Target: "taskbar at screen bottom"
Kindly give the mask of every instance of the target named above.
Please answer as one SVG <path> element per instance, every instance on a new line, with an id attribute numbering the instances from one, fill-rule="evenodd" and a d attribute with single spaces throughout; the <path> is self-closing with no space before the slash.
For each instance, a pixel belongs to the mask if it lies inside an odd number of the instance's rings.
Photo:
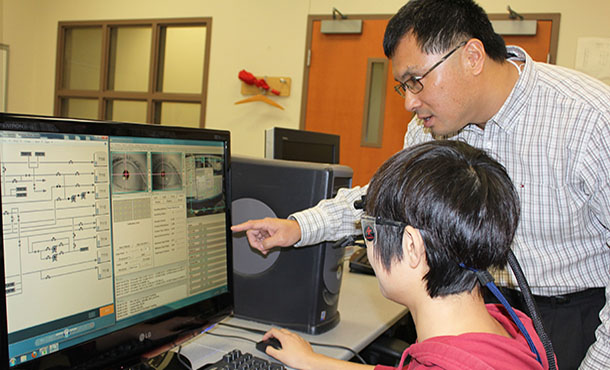
<path id="1" fill-rule="evenodd" d="M 216 288 L 155 309 L 150 311 L 133 316 L 120 321 L 115 321 L 115 315 L 104 316 L 74 324 L 64 328 L 55 330 L 9 344 L 9 366 L 14 367 L 72 347 L 88 341 L 97 339 L 104 336 L 167 314 L 220 295 L 228 292 L 228 286 L 224 285 Z M 158 339 L 159 334 L 152 333 L 154 323 L 150 331 L 145 333 L 132 334 L 134 340 L 141 341 L 149 339 Z M 168 333 L 165 327 L 163 332 Z"/>

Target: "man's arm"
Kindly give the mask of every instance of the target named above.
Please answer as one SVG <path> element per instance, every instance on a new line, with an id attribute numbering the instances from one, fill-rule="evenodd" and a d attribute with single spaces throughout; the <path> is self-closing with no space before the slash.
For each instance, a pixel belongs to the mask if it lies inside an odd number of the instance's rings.
<path id="1" fill-rule="evenodd" d="M 357 187 L 350 189 L 340 189 L 335 198 L 320 201 L 315 207 L 290 215 L 288 219 L 268 218 L 248 221 L 231 227 L 233 232 L 246 232 L 250 245 L 265 254 L 274 247 L 302 246 L 315 244 L 327 240 L 337 240 L 344 236 L 361 233 L 356 224 L 360 217 L 362 211 L 355 209 L 353 203 L 365 194 L 366 187 Z"/>
<path id="2" fill-rule="evenodd" d="M 589 143 L 584 163 L 583 178 L 588 180 L 588 188 L 590 192 L 591 204 L 595 212 L 595 217 L 601 224 L 606 234 L 606 248 L 610 248 L 610 121 L 608 113 L 598 123 L 598 130 L 594 132 Z M 585 358 L 581 364 L 580 369 L 607 369 L 610 363 L 610 281 L 608 281 L 605 289 L 606 302 L 600 313 L 601 324 L 595 331 L 596 341 L 590 347 Z"/>
<path id="3" fill-rule="evenodd" d="M 275 218 L 266 218 L 257 220 L 251 220 L 231 227 L 233 232 L 241 232 L 245 231 L 250 245 L 262 253 L 266 255 L 271 248 L 278 247 L 285 247 L 292 246 L 300 240 L 301 236 L 300 228 L 297 222 L 293 220 L 287 220 Z"/>
<path id="4" fill-rule="evenodd" d="M 297 221 L 301 230 L 301 239 L 295 246 L 302 246 L 315 244 L 324 241 L 334 241 L 348 235 L 354 235 L 360 233 L 357 223 L 361 217 L 362 211 L 354 208 L 354 202 L 361 199 L 366 193 L 367 186 L 363 187 L 358 186 L 350 189 L 340 189 L 334 198 L 320 201 L 315 207 L 290 215 L 288 219 L 293 219 Z"/>

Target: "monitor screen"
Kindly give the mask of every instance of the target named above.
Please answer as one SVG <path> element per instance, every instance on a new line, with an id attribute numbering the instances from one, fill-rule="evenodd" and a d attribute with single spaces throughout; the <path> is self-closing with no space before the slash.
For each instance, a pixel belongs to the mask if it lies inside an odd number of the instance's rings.
<path id="1" fill-rule="evenodd" d="M 340 136 L 332 134 L 275 127 L 265 131 L 265 158 L 290 160 L 322 163 L 339 164 Z"/>
<path id="2" fill-rule="evenodd" d="M 17 368 L 42 368 L 40 364 L 59 354 L 69 369 L 94 361 L 109 351 L 125 350 L 114 357 L 116 361 L 132 361 L 144 352 L 160 347 L 229 313 L 232 307 L 232 288 L 228 193 L 229 133 L 225 131 L 162 127 L 155 125 L 109 123 L 24 116 L 0 115 L 0 162 L 1 170 L 2 254 L 6 292 L 5 297 L 2 347 L 4 364 Z"/>

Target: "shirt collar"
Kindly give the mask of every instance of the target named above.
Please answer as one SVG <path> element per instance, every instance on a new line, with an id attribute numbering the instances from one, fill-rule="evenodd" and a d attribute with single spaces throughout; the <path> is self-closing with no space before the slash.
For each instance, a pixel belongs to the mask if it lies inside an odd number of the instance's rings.
<path id="1" fill-rule="evenodd" d="M 531 95 L 533 91 L 536 78 L 536 72 L 533 60 L 522 48 L 515 46 L 507 46 L 507 52 L 509 59 L 526 62 L 524 67 L 516 83 L 508 97 L 498 112 L 489 120 L 487 124 L 494 123 L 504 130 L 509 131 L 515 124 L 516 118 L 522 110 L 526 108 L 527 104 L 531 101 Z"/>

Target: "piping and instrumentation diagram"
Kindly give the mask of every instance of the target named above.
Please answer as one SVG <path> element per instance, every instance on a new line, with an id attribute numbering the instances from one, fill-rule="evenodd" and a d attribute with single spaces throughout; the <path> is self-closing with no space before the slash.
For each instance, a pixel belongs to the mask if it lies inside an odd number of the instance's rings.
<path id="1" fill-rule="evenodd" d="M 64 284 L 70 287 L 68 291 L 71 296 L 59 299 L 74 299 L 74 303 L 69 310 L 74 312 L 112 300 L 112 266 L 108 158 L 108 145 L 107 141 L 67 140 L 64 147 L 46 138 L 16 138 L 3 141 L 0 153 L 2 209 L 2 225 L 5 255 L 6 295 L 11 304 L 31 305 L 42 300 L 50 284 Z M 82 291 L 90 297 L 92 292 L 106 292 L 95 298 L 84 300 L 75 299 Z M 49 306 L 49 311 L 64 309 L 60 304 L 56 308 Z M 38 312 L 36 320 L 42 320 Z M 55 311 L 52 317 L 58 317 Z M 23 321 L 23 326 L 30 324 Z"/>

